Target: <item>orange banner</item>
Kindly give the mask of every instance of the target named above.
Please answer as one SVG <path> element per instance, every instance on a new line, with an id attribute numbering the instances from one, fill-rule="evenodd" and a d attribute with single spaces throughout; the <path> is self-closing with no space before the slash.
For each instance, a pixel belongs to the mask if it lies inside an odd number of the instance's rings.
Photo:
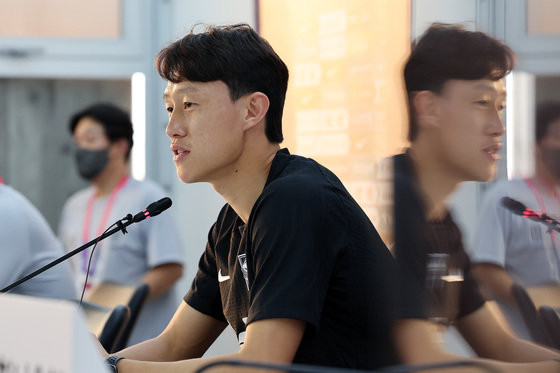
<path id="1" fill-rule="evenodd" d="M 373 222 L 386 242 L 391 241 L 392 227 L 392 196 L 391 171 L 385 158 L 400 151 L 406 144 L 407 113 L 402 75 L 403 65 L 410 51 L 410 5 L 408 0 L 349 0 L 345 1 L 327 0 L 260 0 L 259 5 L 260 34 L 266 38 L 289 67 L 290 77 L 284 120 L 285 145 L 294 153 L 315 159 L 336 173 Z"/>

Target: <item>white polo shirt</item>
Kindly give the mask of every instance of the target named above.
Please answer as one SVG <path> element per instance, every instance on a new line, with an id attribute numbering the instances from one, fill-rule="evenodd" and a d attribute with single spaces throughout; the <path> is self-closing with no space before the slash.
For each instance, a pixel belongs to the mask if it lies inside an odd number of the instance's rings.
<path id="1" fill-rule="evenodd" d="M 91 264 L 88 281 L 93 285 L 103 281 L 132 286 L 138 285 L 145 274 L 152 268 L 162 264 L 175 263 L 183 264 L 185 256 L 173 212 L 173 207 L 155 217 L 128 226 L 126 235 L 118 232 L 98 243 Z M 110 225 L 123 218 L 129 213 L 133 215 L 143 210 L 151 203 L 165 196 L 164 190 L 152 181 L 138 181 L 130 177 L 116 195 L 113 203 L 108 205 L 109 196 L 94 199 L 89 214 L 87 214 L 89 202 L 94 192 L 93 186 L 77 192 L 69 198 L 64 207 L 59 226 L 59 236 L 66 250 L 70 251 L 81 246 L 101 233 Z M 145 304 L 129 340 L 133 344 L 157 336 L 167 325 L 181 300 L 181 296 L 173 289 L 159 298 Z M 71 259 L 77 280 L 76 287 L 81 291 L 84 285 L 85 274 L 91 247 Z M 90 220 L 86 230 L 88 238 L 84 243 L 84 230 L 87 220 Z"/>
<path id="2" fill-rule="evenodd" d="M 0 184 L 0 288 L 4 288 L 47 264 L 64 255 L 62 247 L 43 216 L 24 196 L 9 186 Z M 76 297 L 71 270 L 68 262 L 62 262 L 12 289 L 10 293 L 61 299 L 75 299 Z"/>
<path id="3" fill-rule="evenodd" d="M 503 207 L 500 201 L 502 197 L 507 196 L 522 203 L 539 214 L 544 212 L 539 202 L 540 198 L 548 216 L 560 220 L 560 199 L 556 196 L 543 192 L 540 187 L 536 195 L 530 187 L 523 179 L 515 179 L 510 181 L 500 181 L 490 188 L 484 196 L 474 241 L 469 249 L 469 254 L 473 263 L 491 263 L 503 267 L 516 283 L 526 286 L 532 286 L 560 282 L 560 235 L 557 231 L 547 232 L 547 226 L 537 221 L 528 219 L 515 214 Z M 538 183 L 533 183 L 538 189 Z"/>

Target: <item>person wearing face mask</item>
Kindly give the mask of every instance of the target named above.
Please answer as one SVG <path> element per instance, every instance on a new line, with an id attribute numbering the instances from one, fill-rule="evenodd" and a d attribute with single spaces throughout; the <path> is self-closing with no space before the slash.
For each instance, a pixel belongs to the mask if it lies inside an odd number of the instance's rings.
<path id="1" fill-rule="evenodd" d="M 130 176 L 130 154 L 133 143 L 133 128 L 128 114 L 111 104 L 97 104 L 86 108 L 73 115 L 68 125 L 76 146 L 75 159 L 78 173 L 92 185 L 73 194 L 64 205 L 59 226 L 59 236 L 66 250 L 70 251 L 99 236 L 112 224 L 129 214 L 143 210 L 151 203 L 165 196 L 163 189 L 153 182 L 136 180 Z M 136 343 L 154 337 L 162 331 L 173 314 L 180 300 L 175 294 L 174 285 L 182 275 L 184 254 L 179 234 L 171 210 L 154 219 L 127 227 L 128 234 L 115 234 L 99 242 L 90 261 L 91 247 L 71 258 L 76 280 L 76 286 L 80 293 L 85 286 L 87 291 L 102 281 L 135 287 L 141 283 L 146 283 L 149 288 L 149 296 L 131 334 L 128 343 Z"/>
<path id="2" fill-rule="evenodd" d="M 560 283 L 560 233 L 555 231 L 549 232 L 547 226 L 539 222 L 516 215 L 502 206 L 501 199 L 506 196 L 518 201 L 533 211 L 560 220 L 560 102 L 547 102 L 539 105 L 536 112 L 535 130 L 535 174 L 531 177 L 500 181 L 491 187 L 485 195 L 477 224 L 475 238 L 469 252 L 473 265 L 473 272 L 489 296 L 496 299 L 513 329 L 519 336 L 530 339 L 529 334 L 515 306 L 515 302 L 511 290 L 514 283 L 527 287 Z"/>

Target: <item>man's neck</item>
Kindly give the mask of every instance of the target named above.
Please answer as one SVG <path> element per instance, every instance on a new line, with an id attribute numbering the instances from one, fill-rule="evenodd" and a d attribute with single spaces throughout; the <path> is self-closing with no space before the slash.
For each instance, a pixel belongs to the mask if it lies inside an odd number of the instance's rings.
<path id="1" fill-rule="evenodd" d="M 125 177 L 129 175 L 129 171 L 127 165 L 121 165 L 123 166 L 116 167 L 112 169 L 108 168 L 103 171 L 96 179 L 91 182 L 95 190 L 97 197 L 102 197 L 110 194 L 120 181 Z"/>
<path id="2" fill-rule="evenodd" d="M 236 163 L 230 174 L 218 180 L 214 180 L 210 184 L 227 202 L 236 212 L 245 223 L 247 223 L 254 204 L 262 192 L 266 183 L 270 170 L 272 162 L 277 152 L 280 148 L 278 144 L 271 144 L 259 150 L 253 149 L 248 153 L 244 153 Z"/>
<path id="3" fill-rule="evenodd" d="M 449 174 L 447 168 L 438 161 L 439 157 L 430 152 L 423 151 L 423 148 L 410 148 L 410 155 L 419 182 L 420 190 L 424 203 L 428 220 L 440 220 L 444 218 L 447 213 L 446 201 L 459 184 L 459 180 Z"/>

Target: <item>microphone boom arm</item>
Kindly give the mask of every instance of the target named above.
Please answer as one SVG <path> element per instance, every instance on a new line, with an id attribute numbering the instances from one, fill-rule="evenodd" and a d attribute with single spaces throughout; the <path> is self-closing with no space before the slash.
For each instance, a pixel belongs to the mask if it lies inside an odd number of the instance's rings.
<path id="1" fill-rule="evenodd" d="M 34 277 L 67 259 L 84 250 L 92 245 L 117 232 L 118 231 L 122 231 L 125 235 L 127 232 L 126 227 L 134 222 L 132 215 L 128 214 L 127 216 L 115 223 L 118 226 L 110 230 L 68 253 L 57 259 L 49 263 L 26 276 L 20 279 L 4 288 L 0 290 L 0 293 L 4 293 L 10 290 L 24 282 Z"/>
<path id="2" fill-rule="evenodd" d="M 541 214 L 537 219 L 539 221 L 544 224 L 548 227 L 547 232 L 548 233 L 552 232 L 554 230 L 558 232 L 560 232 L 560 222 L 550 217 L 545 214 Z"/>

